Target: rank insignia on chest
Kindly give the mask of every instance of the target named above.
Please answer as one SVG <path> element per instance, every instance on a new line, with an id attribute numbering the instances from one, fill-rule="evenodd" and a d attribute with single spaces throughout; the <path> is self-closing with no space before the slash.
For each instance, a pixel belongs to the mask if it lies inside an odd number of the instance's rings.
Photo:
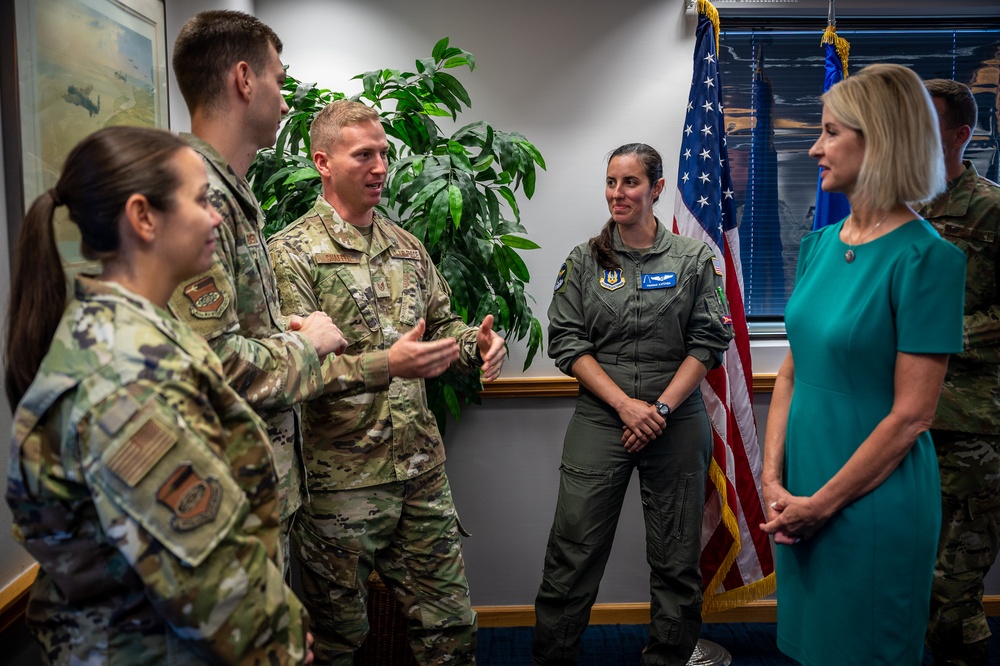
<path id="1" fill-rule="evenodd" d="M 182 463 L 171 475 L 158 491 L 156 496 L 157 501 L 168 507 L 173 514 L 170 519 L 171 526 L 178 531 L 189 531 L 213 521 L 217 515 L 222 499 L 222 488 L 218 480 L 210 476 L 202 478 L 189 463 Z"/>
<path id="2" fill-rule="evenodd" d="M 613 291 L 625 286 L 625 279 L 620 268 L 616 268 L 614 269 L 606 269 L 603 271 L 603 275 L 600 281 L 600 285 L 607 290 Z"/>
<path id="3" fill-rule="evenodd" d="M 259 240 L 256 233 L 251 232 L 246 235 L 247 245 L 250 246 L 255 246 L 259 244 Z"/>
<path id="4" fill-rule="evenodd" d="M 183 293 L 192 303 L 190 310 L 192 315 L 200 319 L 220 318 L 229 305 L 229 296 L 218 289 L 213 276 L 208 275 L 184 287 Z"/>
<path id="5" fill-rule="evenodd" d="M 670 272 L 665 273 L 649 274 L 642 274 L 642 289 L 647 290 L 669 288 L 675 287 L 677 282 L 676 273 Z"/>
<path id="6" fill-rule="evenodd" d="M 714 269 L 717 275 L 723 276 L 723 273 L 720 261 L 716 257 L 712 257 L 712 261 Z"/>

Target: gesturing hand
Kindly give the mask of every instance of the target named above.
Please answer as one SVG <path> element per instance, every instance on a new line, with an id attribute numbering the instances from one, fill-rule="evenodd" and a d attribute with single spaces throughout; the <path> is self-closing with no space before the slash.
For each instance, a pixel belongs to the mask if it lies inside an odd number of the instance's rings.
<path id="1" fill-rule="evenodd" d="M 495 318 L 491 314 L 486 316 L 478 328 L 476 339 L 480 357 L 483 361 L 482 372 L 482 381 L 491 381 L 497 378 L 501 372 L 506 353 L 505 340 L 491 329 Z"/>
<path id="2" fill-rule="evenodd" d="M 402 335 L 388 350 L 389 377 L 412 378 L 433 378 L 443 373 L 459 356 L 459 347 L 454 337 L 428 342 L 421 341 L 426 329 L 425 319 L 420 319 L 414 328 Z"/>
<path id="3" fill-rule="evenodd" d="M 339 354 L 343 353 L 347 347 L 347 342 L 340 329 L 333 323 L 331 318 L 326 313 L 319 311 L 314 311 L 305 318 L 295 315 L 289 318 L 287 330 L 298 331 L 312 343 L 321 359 L 330 353 Z"/>

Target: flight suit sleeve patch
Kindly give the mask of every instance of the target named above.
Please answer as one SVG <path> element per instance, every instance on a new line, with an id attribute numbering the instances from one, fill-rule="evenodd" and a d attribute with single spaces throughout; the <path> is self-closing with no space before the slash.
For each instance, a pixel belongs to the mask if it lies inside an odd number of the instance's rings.
<path id="1" fill-rule="evenodd" d="M 712 257 L 712 262 L 715 273 L 720 276 L 723 276 L 723 273 L 720 261 L 716 257 Z"/>
<path id="2" fill-rule="evenodd" d="M 206 275 L 184 286 L 182 290 L 183 295 L 190 301 L 190 314 L 199 319 L 221 318 L 227 309 L 230 303 L 229 295 L 223 292 L 218 288 L 214 276 Z"/>
<path id="3" fill-rule="evenodd" d="M 558 272 L 554 287 L 554 293 L 564 293 L 566 290 L 566 284 L 572 269 L 572 260 L 567 260 L 562 266 L 559 272 Z"/>

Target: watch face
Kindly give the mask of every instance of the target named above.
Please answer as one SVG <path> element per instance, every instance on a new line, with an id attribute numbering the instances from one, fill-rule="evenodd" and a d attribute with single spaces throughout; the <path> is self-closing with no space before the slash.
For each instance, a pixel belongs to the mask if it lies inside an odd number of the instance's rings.
<path id="1" fill-rule="evenodd" d="M 658 413 L 662 416 L 667 416 L 670 412 L 670 407 L 665 404 L 661 403 L 657 405 L 657 409 Z"/>

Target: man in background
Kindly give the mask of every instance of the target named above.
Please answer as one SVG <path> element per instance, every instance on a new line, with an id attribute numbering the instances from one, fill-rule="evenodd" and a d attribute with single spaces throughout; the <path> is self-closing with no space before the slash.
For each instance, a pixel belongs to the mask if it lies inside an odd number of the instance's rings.
<path id="1" fill-rule="evenodd" d="M 303 599 L 313 621 L 317 662 L 347 666 L 368 632 L 365 603 L 367 578 L 374 569 L 400 600 L 409 620 L 410 643 L 419 664 L 474 664 L 477 621 L 471 604 L 461 551 L 460 526 L 444 467 L 445 453 L 434 416 L 428 407 L 424 379 L 437 376 L 450 367 L 463 373 L 481 371 L 486 382 L 498 377 L 505 355 L 504 340 L 492 330 L 492 314 L 477 328 L 467 326 L 450 308 L 450 290 L 420 241 L 374 212 L 386 181 L 388 142 L 377 112 L 361 103 L 341 99 L 319 112 L 311 127 L 311 147 L 323 190 L 311 211 L 271 239 L 270 248 L 286 315 L 322 310 L 340 322 L 350 346 L 332 362 L 347 393 L 315 399 L 304 407 L 306 458 L 310 503 L 302 510 L 294 528 L 295 549 L 302 568 Z"/>
<path id="2" fill-rule="evenodd" d="M 936 665 L 986 665 L 990 633 L 982 604 L 984 577 L 995 560 L 1000 542 L 1000 298 L 998 280 L 1000 241 L 1000 187 L 979 175 L 971 162 L 962 160 L 977 120 L 977 105 L 968 87 L 952 80 L 935 79 L 924 82 L 938 112 L 949 189 L 919 212 L 945 237 L 964 251 L 968 257 L 964 323 L 965 351 L 952 356 L 931 431 L 940 467 L 943 509 L 942 528 L 932 590 L 931 615 L 926 638 Z"/>
<path id="3" fill-rule="evenodd" d="M 283 45 L 275 33 L 258 19 L 237 11 L 218 10 L 199 13 L 181 28 L 174 47 L 173 70 L 190 113 L 192 133 L 181 136 L 203 157 L 209 177 L 208 203 L 222 216 L 212 269 L 180 286 L 171 299 L 170 310 L 208 340 L 222 362 L 228 381 L 266 422 L 278 478 L 279 512 L 286 535 L 302 499 L 301 427 L 298 403 L 321 394 L 324 389 L 323 357 L 342 351 L 346 344 L 340 330 L 325 313 L 313 312 L 288 322 L 295 331 L 288 330 L 280 310 L 277 287 L 263 236 L 264 215 L 244 178 L 258 150 L 274 144 L 281 119 L 288 109 L 281 91 L 286 76 L 279 55 Z"/>

